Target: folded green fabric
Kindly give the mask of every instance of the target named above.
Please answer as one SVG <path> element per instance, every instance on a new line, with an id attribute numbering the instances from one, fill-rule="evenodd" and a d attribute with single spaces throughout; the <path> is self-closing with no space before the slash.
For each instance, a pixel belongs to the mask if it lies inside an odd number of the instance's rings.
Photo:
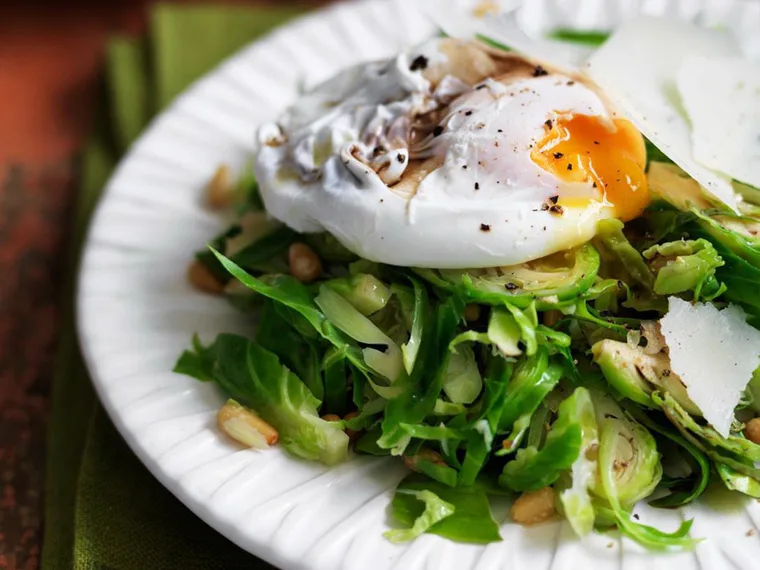
<path id="1" fill-rule="evenodd" d="M 232 6 L 192 6 L 158 5 L 153 8 L 149 38 L 114 38 L 107 47 L 107 96 L 96 124 L 97 128 L 83 152 L 81 167 L 81 184 L 74 224 L 70 261 L 71 273 L 65 287 L 64 319 L 52 394 L 46 485 L 45 540 L 42 556 L 43 570 L 131 570 L 272 568 L 234 545 L 198 519 L 152 477 L 124 443 L 97 402 L 75 341 L 73 311 L 74 272 L 90 214 L 113 167 L 131 142 L 138 136 L 156 110 L 163 108 L 180 92 L 229 54 L 300 11 L 296 8 L 259 8 Z"/>

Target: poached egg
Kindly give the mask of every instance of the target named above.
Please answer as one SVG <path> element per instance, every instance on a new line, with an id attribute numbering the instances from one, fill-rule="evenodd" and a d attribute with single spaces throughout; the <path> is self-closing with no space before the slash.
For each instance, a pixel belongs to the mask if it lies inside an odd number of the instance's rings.
<path id="1" fill-rule="evenodd" d="M 268 213 L 300 232 L 330 231 L 344 246 L 366 259 L 395 265 L 447 269 L 495 267 L 523 263 L 583 244 L 595 235 L 597 222 L 607 218 L 631 219 L 640 214 L 650 201 L 645 174 L 646 155 L 643 137 L 626 119 L 620 118 L 596 87 L 577 76 L 547 68 L 512 54 L 495 54 L 474 43 L 451 39 L 434 39 L 388 60 L 351 67 L 298 100 L 277 122 L 260 128 L 255 171 Z"/>

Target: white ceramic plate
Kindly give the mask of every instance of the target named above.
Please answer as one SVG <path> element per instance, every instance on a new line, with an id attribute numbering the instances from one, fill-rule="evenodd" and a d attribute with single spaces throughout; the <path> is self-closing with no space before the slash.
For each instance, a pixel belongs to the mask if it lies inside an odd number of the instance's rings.
<path id="1" fill-rule="evenodd" d="M 243 548 L 285 569 L 444 569 L 563 568 L 605 569 L 610 568 L 748 569 L 760 567 L 760 504 L 733 496 L 689 507 L 683 512 L 641 509 L 642 519 L 672 529 L 682 517 L 696 517 L 693 534 L 708 538 L 692 553 L 656 556 L 612 535 L 597 535 L 578 542 L 565 522 L 528 530 L 508 522 L 504 504 L 495 508 L 504 541 L 486 546 L 461 545 L 428 534 L 407 545 L 392 545 L 381 536 L 388 523 L 386 508 L 395 485 L 405 474 L 398 462 L 358 457 L 332 469 L 294 459 L 277 449 L 264 452 L 240 449 L 218 434 L 213 417 L 224 399 L 215 387 L 170 372 L 176 358 L 197 331 L 206 342 L 222 331 L 245 332 L 251 326 L 223 301 L 194 292 L 184 280 L 187 261 L 224 223 L 201 207 L 202 188 L 222 161 L 240 169 L 250 157 L 255 125 L 276 116 L 296 95 L 298 87 L 322 79 L 353 62 L 386 56 L 435 32 L 412 0 L 368 0 L 339 5 L 304 18 L 249 46 L 192 87 L 152 124 L 113 175 L 92 225 L 81 270 L 78 298 L 78 320 L 82 347 L 99 396 L 126 441 L 159 480 L 202 519 Z M 760 40 L 760 2 L 745 0 L 526 0 L 520 19 L 531 28 L 559 25 L 601 29 L 638 11 L 691 18 L 736 29 L 749 42 Z"/>

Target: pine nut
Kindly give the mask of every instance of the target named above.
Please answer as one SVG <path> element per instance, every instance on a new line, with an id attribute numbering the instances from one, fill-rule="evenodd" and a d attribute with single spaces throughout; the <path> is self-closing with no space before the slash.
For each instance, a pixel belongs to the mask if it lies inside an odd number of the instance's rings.
<path id="1" fill-rule="evenodd" d="M 562 316 L 562 312 L 555 310 L 551 310 L 543 312 L 543 324 L 548 327 L 554 327 L 560 320 Z"/>
<path id="2" fill-rule="evenodd" d="M 403 455 L 402 460 L 407 468 L 413 471 L 417 471 L 417 466 L 420 461 L 428 461 L 437 465 L 446 465 L 445 461 L 440 454 L 432 450 L 425 448 L 421 448 L 415 455 L 409 456 Z"/>
<path id="3" fill-rule="evenodd" d="M 745 425 L 744 432 L 745 437 L 754 443 L 760 444 L 760 418 L 753 418 Z"/>
<path id="4" fill-rule="evenodd" d="M 529 526 L 542 523 L 552 518 L 556 511 L 554 497 L 554 490 L 550 487 L 545 487 L 537 491 L 523 493 L 520 497 L 515 500 L 510 509 L 510 514 L 515 523 L 525 526 Z"/>
<path id="5" fill-rule="evenodd" d="M 234 400 L 229 400 L 219 411 L 217 415 L 217 422 L 220 428 L 233 439 L 247 446 L 262 449 L 275 444 L 279 438 L 278 432 L 269 424 L 250 410 L 244 407 Z"/>
<path id="6" fill-rule="evenodd" d="M 326 414 L 321 417 L 321 419 L 322 419 L 329 422 L 333 422 L 340 421 L 341 419 L 338 415 L 334 414 Z"/>
<path id="7" fill-rule="evenodd" d="M 225 164 L 218 167 L 206 188 L 206 201 L 209 207 L 213 209 L 220 209 L 228 207 L 234 202 L 236 190 L 229 167 Z"/>
<path id="8" fill-rule="evenodd" d="M 188 281 L 197 289 L 203 292 L 211 294 L 221 294 L 224 290 L 224 285 L 219 281 L 216 278 L 207 267 L 197 260 L 193 260 L 188 267 L 187 274 Z"/>
<path id="9" fill-rule="evenodd" d="M 480 317 L 481 311 L 480 306 L 476 304 L 469 304 L 465 306 L 464 316 L 465 320 L 469 322 L 477 321 Z"/>
<path id="10" fill-rule="evenodd" d="M 291 244 L 288 254 L 290 274 L 302 283 L 310 283 L 316 280 L 322 274 L 322 266 L 320 258 L 317 255 L 309 246 L 303 243 L 298 242 Z"/>

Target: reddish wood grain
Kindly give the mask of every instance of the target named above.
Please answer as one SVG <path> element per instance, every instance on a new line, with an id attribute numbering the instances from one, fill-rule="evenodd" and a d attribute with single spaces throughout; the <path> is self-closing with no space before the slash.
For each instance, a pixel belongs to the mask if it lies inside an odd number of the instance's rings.
<path id="1" fill-rule="evenodd" d="M 145 28 L 147 0 L 122 0 L 98 1 L 18 0 L 0 5 L 0 569 L 30 569 L 38 567 L 41 543 L 47 399 L 57 335 L 69 218 L 76 185 L 74 169 L 76 155 L 90 128 L 106 38 L 114 32 L 137 33 Z"/>

